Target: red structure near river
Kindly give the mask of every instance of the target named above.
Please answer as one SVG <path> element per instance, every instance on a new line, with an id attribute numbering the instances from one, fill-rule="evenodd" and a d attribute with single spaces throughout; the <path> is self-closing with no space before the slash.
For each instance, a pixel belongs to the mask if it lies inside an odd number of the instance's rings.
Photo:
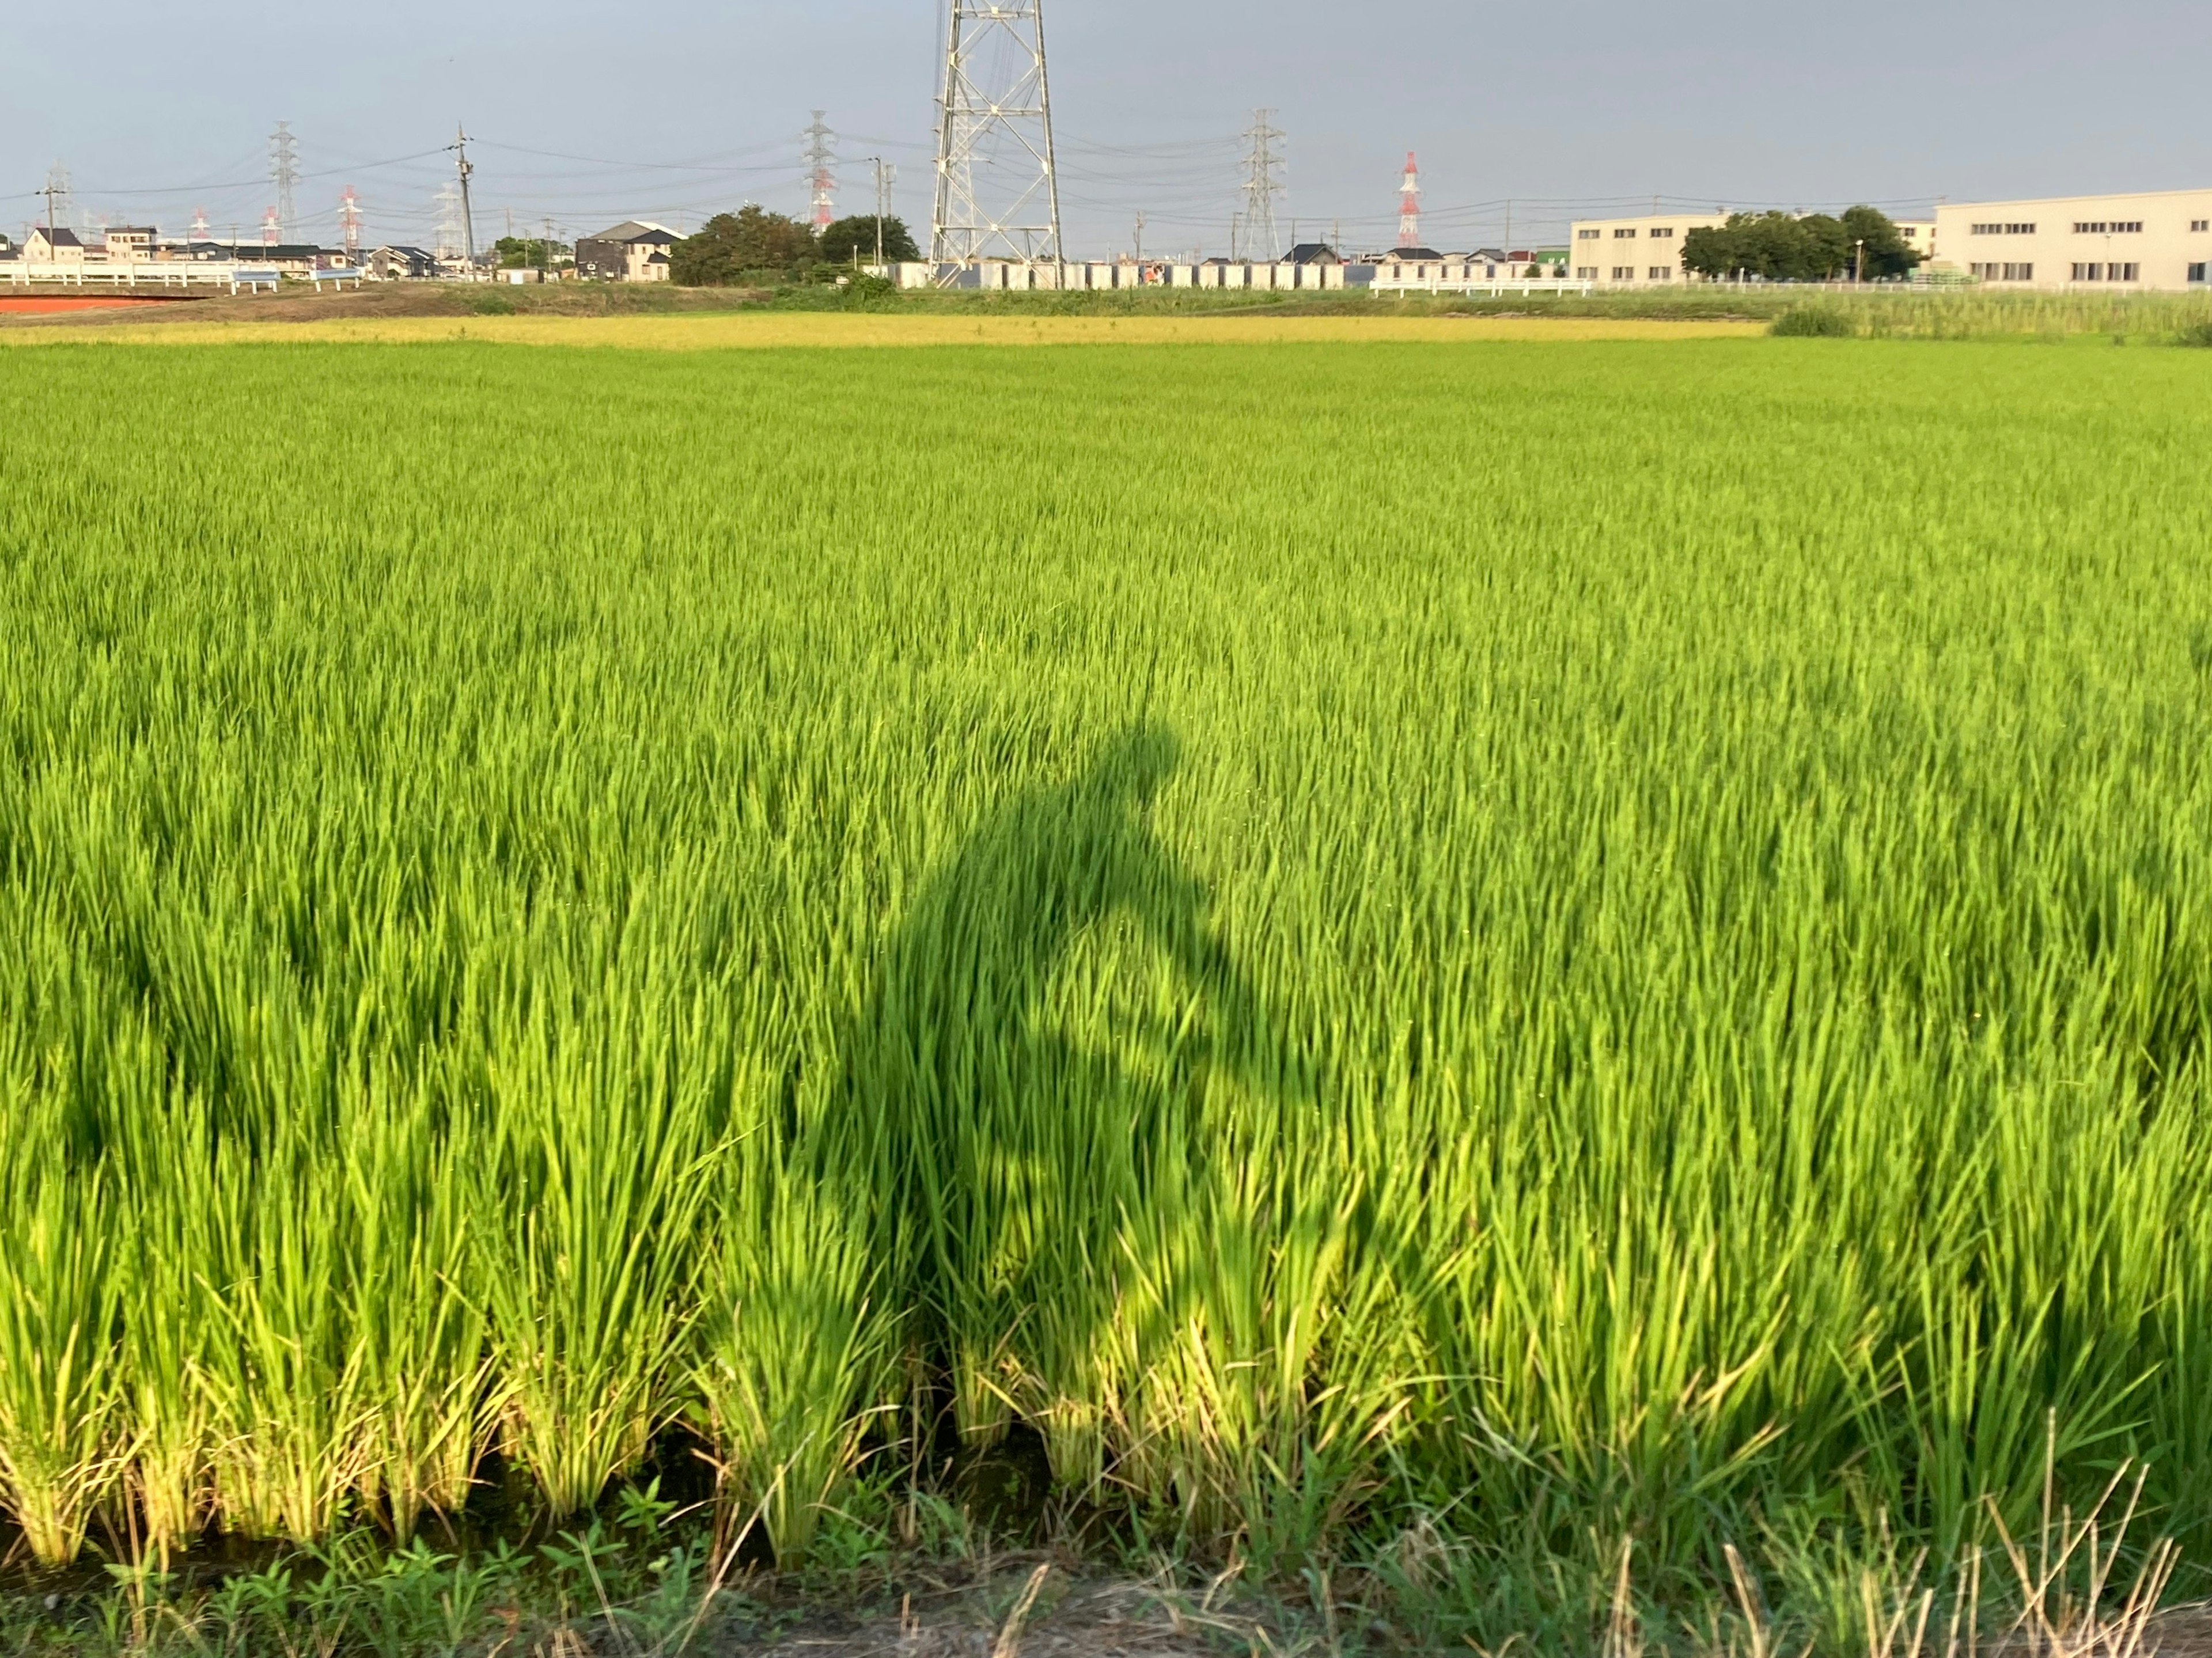
<path id="1" fill-rule="evenodd" d="M 0 295 L 0 314 L 48 314 L 119 308 L 141 308 L 179 302 L 175 300 L 145 296 L 75 295 Z"/>

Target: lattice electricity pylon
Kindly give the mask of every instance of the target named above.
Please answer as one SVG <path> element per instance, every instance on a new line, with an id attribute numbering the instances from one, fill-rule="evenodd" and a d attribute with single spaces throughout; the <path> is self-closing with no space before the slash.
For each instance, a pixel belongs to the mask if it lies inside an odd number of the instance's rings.
<path id="1" fill-rule="evenodd" d="M 1242 223 L 1244 258 L 1272 263 L 1281 255 L 1276 222 L 1276 202 L 1285 191 L 1279 177 L 1284 163 L 1279 149 L 1286 136 L 1273 125 L 1273 110 L 1262 108 L 1255 110 L 1253 125 L 1243 136 L 1249 146 L 1243 185 L 1245 205 Z"/>
<path id="2" fill-rule="evenodd" d="M 279 121 L 269 142 L 272 181 L 276 188 L 276 221 L 282 239 L 295 239 L 299 230 L 294 193 L 300 173 L 296 137 L 289 132 L 289 121 Z"/>
<path id="3" fill-rule="evenodd" d="M 348 185 L 341 196 L 338 216 L 343 245 L 348 255 L 357 262 L 361 249 L 362 216 L 355 187 Z"/>
<path id="4" fill-rule="evenodd" d="M 834 199 L 838 183 L 835 176 L 835 134 L 826 124 L 824 111 L 815 110 L 811 125 L 801 135 L 807 142 L 805 161 L 811 193 L 812 222 L 817 235 L 829 228 L 835 221 Z"/>
<path id="5" fill-rule="evenodd" d="M 969 266 L 985 258 L 1057 264 L 1063 257 L 1042 0 L 950 0 L 945 78 L 940 100 L 937 189 L 933 223 L 933 258 L 941 268 Z"/>
<path id="6" fill-rule="evenodd" d="M 1401 185 L 1401 197 L 1398 247 L 1408 249 L 1420 246 L 1420 200 L 1423 193 L 1416 155 L 1409 151 Z"/>

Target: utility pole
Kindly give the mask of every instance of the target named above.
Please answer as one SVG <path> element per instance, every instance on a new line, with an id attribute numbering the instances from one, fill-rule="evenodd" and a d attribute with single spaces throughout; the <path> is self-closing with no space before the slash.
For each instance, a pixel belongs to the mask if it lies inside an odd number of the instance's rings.
<path id="1" fill-rule="evenodd" d="M 296 137 L 289 132 L 288 121 L 279 121 L 269 141 L 271 176 L 276 192 L 275 222 L 280 241 L 296 241 L 298 221 L 295 207 L 295 186 L 300 174 Z"/>
<path id="2" fill-rule="evenodd" d="M 1064 252 L 1042 0 L 947 0 L 948 29 L 939 118 L 936 191 L 930 252 L 943 280 L 986 258 L 1006 258 L 1027 264 L 1062 263 Z"/>
<path id="3" fill-rule="evenodd" d="M 888 205 L 888 177 L 891 171 L 879 156 L 863 157 L 873 168 L 875 199 L 874 219 L 875 265 L 880 276 L 884 265 L 884 228 Z"/>
<path id="4" fill-rule="evenodd" d="M 1146 215 L 1140 210 L 1135 215 L 1134 226 L 1134 256 L 1138 264 L 1143 264 L 1143 250 L 1144 234 L 1147 222 Z"/>
<path id="5" fill-rule="evenodd" d="M 1277 149 L 1286 136 L 1273 125 L 1273 109 L 1262 108 L 1255 110 L 1253 124 L 1243 136 L 1249 146 L 1245 162 L 1243 233 L 1249 252 L 1256 248 L 1258 258 L 1273 261 L 1279 254 L 1274 206 L 1284 188 L 1278 176 L 1285 162 Z"/>
<path id="6" fill-rule="evenodd" d="M 46 200 L 48 241 L 50 249 L 52 246 L 52 234 L 61 225 L 61 220 L 70 216 L 71 183 L 67 171 L 61 162 L 56 161 L 49 169 L 46 185 L 40 192 Z"/>
<path id="7" fill-rule="evenodd" d="M 457 174 L 459 198 L 459 209 L 465 261 L 472 272 L 476 264 L 470 185 L 473 168 L 466 155 L 465 146 L 468 140 L 464 125 L 457 124 L 457 143 L 453 148 L 457 155 Z"/>

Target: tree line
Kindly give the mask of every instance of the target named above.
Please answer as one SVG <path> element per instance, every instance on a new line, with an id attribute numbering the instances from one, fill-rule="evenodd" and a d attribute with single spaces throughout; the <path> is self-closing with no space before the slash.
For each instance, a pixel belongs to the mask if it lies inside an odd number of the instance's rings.
<path id="1" fill-rule="evenodd" d="M 1922 253 L 1910 246 L 1894 223 L 1877 209 L 1863 205 L 1851 207 L 1839 217 L 1825 214 L 1799 216 L 1780 211 L 1732 214 L 1723 225 L 1690 230 L 1683 240 L 1683 265 L 1691 273 L 1719 279 L 1760 278 L 1776 281 L 1823 281 L 1849 276 L 1869 281 L 1907 275 L 1923 261 Z"/>
<path id="2" fill-rule="evenodd" d="M 671 249 L 671 273 L 673 282 L 686 286 L 738 286 L 768 281 L 802 281 L 836 266 L 873 263 L 878 254 L 878 219 L 874 215 L 859 215 L 839 219 L 819 233 L 801 220 L 749 204 L 734 214 L 719 214 Z M 912 262 L 922 258 L 908 226 L 899 217 L 885 216 L 880 222 L 882 253 L 885 262 Z"/>

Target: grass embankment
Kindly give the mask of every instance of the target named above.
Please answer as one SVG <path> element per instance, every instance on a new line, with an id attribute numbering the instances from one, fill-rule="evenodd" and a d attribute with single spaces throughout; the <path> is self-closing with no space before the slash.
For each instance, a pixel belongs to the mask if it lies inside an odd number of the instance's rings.
<path id="1" fill-rule="evenodd" d="M 2148 1465 L 2131 1547 L 2166 1531 L 2201 1584 L 2212 1479 L 2212 358 L 1760 341 L 1529 346 L 664 355 L 327 348 L 0 354 L 0 1482 L 21 1556 L 179 1562 L 198 1540 L 439 1536 L 496 1448 L 543 1535 L 617 1523 L 626 1479 L 715 1461 L 726 1537 L 748 1517 L 785 1564 L 874 1559 L 909 1543 L 954 1448 L 1034 1442 L 1093 1546 L 1220 1564 L 1387 1614 L 1424 1641 L 1872 1645 L 1892 1612 L 2002 1600 L 1995 1544 Z M 498 1613 L 448 1578 L 428 1595 L 474 1640 Z M 301 1566 L 271 1626 L 335 1582 Z"/>
<path id="2" fill-rule="evenodd" d="M 1441 343 L 1468 340 L 1649 340 L 1743 337 L 1761 333 L 1764 325 L 1744 322 L 1684 322 L 1596 319 L 1558 319 L 1369 314 L 1279 315 L 1265 313 L 1087 316 L 1050 313 L 1024 317 L 987 309 L 973 314 L 905 311 L 847 313 L 754 311 L 705 314 L 597 319 L 544 314 L 380 318 L 262 322 L 246 319 L 210 323 L 170 321 L 152 325 L 0 331 L 0 347 L 70 343 L 202 345 L 286 341 L 392 344 L 437 341 L 688 350 L 776 348 L 1318 343 Z"/>
<path id="3" fill-rule="evenodd" d="M 2212 295 L 2021 294 L 1972 288 L 1836 290 L 1784 286 L 1722 289 L 1698 286 L 1573 296 L 1401 295 L 1380 300 L 1367 294 L 1152 289 L 1037 293 L 981 293 L 961 290 L 846 293 L 831 286 L 714 289 L 600 283 L 518 287 L 402 282 L 320 294 L 301 291 L 177 301 L 156 312 L 0 319 L 0 343 L 77 337 L 183 343 L 295 336 L 327 340 L 529 339 L 650 345 L 661 341 L 812 343 L 869 341 L 1072 343 L 1104 336 L 1132 343 L 1178 339 L 1423 337 L 1414 325 L 1444 319 L 1511 325 L 1498 337 L 1528 337 L 1601 338 L 1719 335 L 1810 312 L 1840 335 L 1895 338 L 2060 340 L 2094 337 L 2124 343 L 2172 343 L 2212 332 Z"/>

